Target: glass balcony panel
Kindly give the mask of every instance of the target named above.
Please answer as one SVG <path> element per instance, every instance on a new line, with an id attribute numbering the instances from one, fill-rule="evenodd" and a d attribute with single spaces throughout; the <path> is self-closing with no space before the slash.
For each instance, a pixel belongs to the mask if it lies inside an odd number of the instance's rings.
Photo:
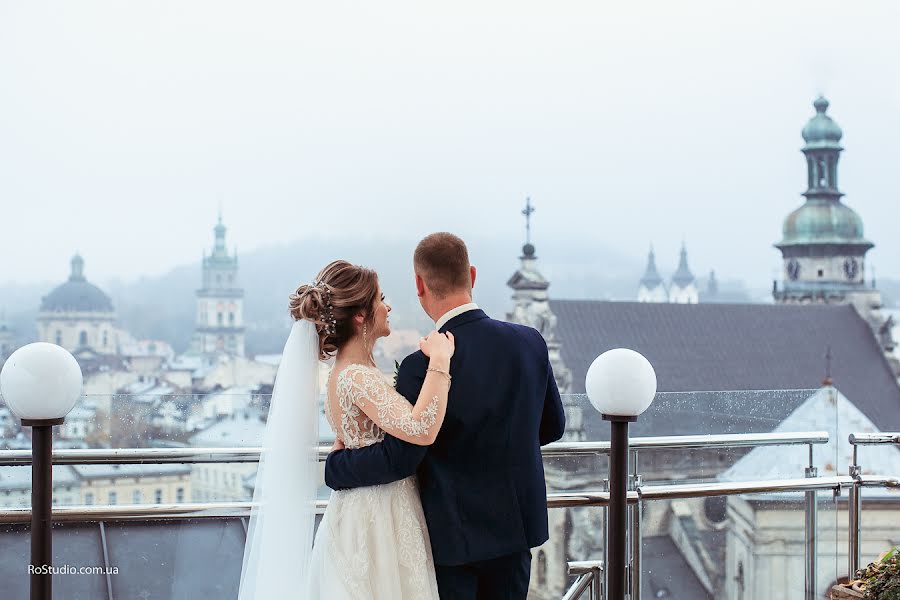
<path id="1" fill-rule="evenodd" d="M 119 575 L 113 577 L 113 594 L 115 598 L 167 598 L 178 599 L 211 598 L 236 598 L 240 577 L 245 531 L 241 519 L 196 519 L 192 520 L 157 522 L 109 522 L 106 529 L 110 565 L 118 567 Z"/>

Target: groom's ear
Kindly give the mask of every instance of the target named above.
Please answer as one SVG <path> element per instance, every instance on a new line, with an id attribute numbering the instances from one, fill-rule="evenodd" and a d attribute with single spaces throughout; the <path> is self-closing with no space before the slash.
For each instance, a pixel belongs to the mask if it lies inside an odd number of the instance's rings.
<path id="1" fill-rule="evenodd" d="M 474 265 L 470 265 L 470 267 L 471 287 L 474 288 L 476 279 L 476 268 Z"/>
<path id="2" fill-rule="evenodd" d="M 415 280 L 417 292 L 417 296 L 421 298 L 425 295 L 425 286 L 423 278 L 419 274 L 415 274 Z"/>

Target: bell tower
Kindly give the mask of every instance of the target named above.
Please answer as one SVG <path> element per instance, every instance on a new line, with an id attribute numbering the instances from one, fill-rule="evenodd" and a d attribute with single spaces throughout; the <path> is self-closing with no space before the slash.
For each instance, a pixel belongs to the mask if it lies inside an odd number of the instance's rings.
<path id="1" fill-rule="evenodd" d="M 243 302 L 244 292 L 238 282 L 238 259 L 236 249 L 232 255 L 227 250 L 225 242 L 226 229 L 220 212 L 214 231 L 214 243 L 212 251 L 208 256 L 204 253 L 202 261 L 202 287 L 196 291 L 197 310 L 195 331 L 193 341 L 194 351 L 206 354 L 217 353 L 235 356 L 245 356 L 244 342 L 245 330 L 243 318 Z"/>
<path id="2" fill-rule="evenodd" d="M 815 114 L 801 131 L 805 144 L 802 149 L 807 165 L 807 186 L 804 203 L 788 215 L 784 222 L 782 240 L 774 246 L 781 251 L 783 260 L 783 275 L 780 289 L 777 280 L 773 286 L 773 295 L 776 302 L 790 304 L 852 304 L 868 323 L 886 351 L 892 351 L 894 344 L 885 317 L 881 314 L 882 298 L 874 283 L 867 287 L 865 276 L 865 255 L 875 245 L 864 237 L 863 222 L 859 215 L 842 201 L 843 194 L 838 187 L 838 162 L 843 149 L 840 144 L 843 131 L 827 113 L 829 102 L 821 95 L 813 103 Z"/>

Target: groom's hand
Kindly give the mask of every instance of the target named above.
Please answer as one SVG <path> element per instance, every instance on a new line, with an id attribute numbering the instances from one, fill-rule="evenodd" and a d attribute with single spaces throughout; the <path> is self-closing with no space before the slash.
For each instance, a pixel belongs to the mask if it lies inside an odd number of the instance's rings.
<path id="1" fill-rule="evenodd" d="M 330 452 L 334 452 L 338 450 L 344 450 L 345 446 L 341 438 L 337 437 L 336 437 L 335 441 L 332 447 Z"/>

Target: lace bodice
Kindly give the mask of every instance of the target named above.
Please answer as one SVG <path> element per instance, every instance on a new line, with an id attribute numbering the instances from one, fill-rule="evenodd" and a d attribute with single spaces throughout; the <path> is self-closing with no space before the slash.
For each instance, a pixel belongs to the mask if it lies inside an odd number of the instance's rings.
<path id="1" fill-rule="evenodd" d="M 364 447 L 382 441 L 386 432 L 394 436 L 406 439 L 426 436 L 435 424 L 439 407 L 437 397 L 432 398 L 429 404 L 417 419 L 413 413 L 413 405 L 390 385 L 376 368 L 358 364 L 351 364 L 338 373 L 335 388 L 335 399 L 329 398 L 325 405 L 327 418 L 331 427 L 349 449 Z M 339 423 L 334 417 L 339 416 Z"/>

